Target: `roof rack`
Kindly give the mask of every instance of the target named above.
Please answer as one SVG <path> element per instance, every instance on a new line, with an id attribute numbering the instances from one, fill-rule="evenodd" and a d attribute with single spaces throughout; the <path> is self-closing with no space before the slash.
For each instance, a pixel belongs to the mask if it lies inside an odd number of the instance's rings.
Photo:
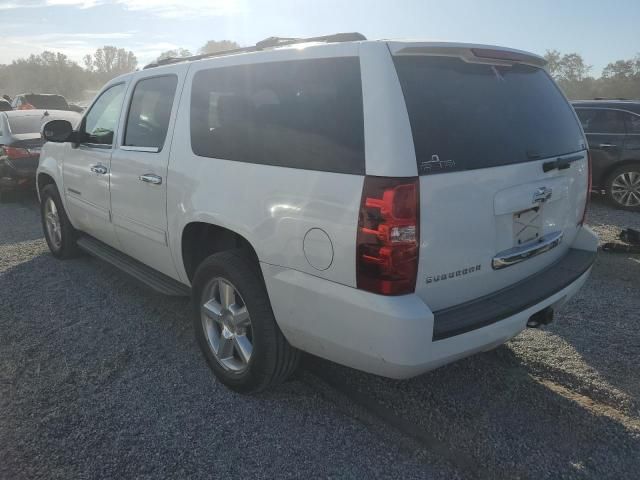
<path id="1" fill-rule="evenodd" d="M 594 100 L 597 101 L 629 101 L 630 99 L 619 97 L 610 98 L 606 97 L 595 97 Z"/>
<path id="2" fill-rule="evenodd" d="M 304 38 L 278 37 L 270 37 L 258 42 L 253 46 L 246 47 L 218 52 L 201 54 L 187 57 L 173 57 L 165 58 L 149 64 L 144 67 L 144 69 L 154 68 L 160 66 L 189 61 L 194 61 L 206 58 L 236 54 L 254 52 L 272 48 L 295 44 L 315 42 L 336 43 L 367 40 L 365 36 L 355 31 L 350 33 L 340 33 L 324 36 Z"/>

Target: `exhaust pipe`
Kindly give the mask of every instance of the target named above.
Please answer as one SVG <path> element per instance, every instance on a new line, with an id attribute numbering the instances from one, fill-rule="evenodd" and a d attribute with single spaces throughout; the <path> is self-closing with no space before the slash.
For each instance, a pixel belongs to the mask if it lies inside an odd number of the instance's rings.
<path id="1" fill-rule="evenodd" d="M 531 316 L 527 322 L 527 328 L 538 328 L 544 325 L 548 325 L 553 321 L 554 313 L 553 309 L 550 307 L 548 307 L 543 310 L 538 312 Z"/>

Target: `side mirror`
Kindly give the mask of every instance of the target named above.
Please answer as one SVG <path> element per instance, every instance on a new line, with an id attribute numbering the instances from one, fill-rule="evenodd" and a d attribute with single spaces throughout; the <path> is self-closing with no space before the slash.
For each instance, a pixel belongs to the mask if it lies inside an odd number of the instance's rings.
<path id="1" fill-rule="evenodd" d="M 72 141 L 73 131 L 73 126 L 69 121 L 63 120 L 52 120 L 43 125 L 41 132 L 42 138 L 47 141 L 61 143 Z"/>

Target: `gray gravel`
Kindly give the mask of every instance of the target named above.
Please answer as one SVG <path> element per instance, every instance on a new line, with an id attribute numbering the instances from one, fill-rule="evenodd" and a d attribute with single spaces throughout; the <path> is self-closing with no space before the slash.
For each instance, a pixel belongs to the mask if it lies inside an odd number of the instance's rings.
<path id="1" fill-rule="evenodd" d="M 0 205 L 0 478 L 241 478 L 451 478 L 457 475 L 393 432 L 386 431 L 353 406 L 344 406 L 306 374 L 273 391 L 257 397 L 242 397 L 217 384 L 197 349 L 185 300 L 167 298 L 156 294 L 98 260 L 87 257 L 65 262 L 54 260 L 41 237 L 37 205 L 27 199 L 23 204 Z"/>
<path id="2" fill-rule="evenodd" d="M 190 477 L 479 478 L 637 478 L 640 471 L 640 340 L 640 256 L 601 253 L 589 283 L 546 330 L 527 331 L 503 347 L 461 361 L 409 381 L 393 381 L 354 371 L 316 358 L 306 362 L 320 376 L 345 385 L 435 441 L 431 447 L 399 433 L 306 370 L 284 386 L 257 397 L 239 397 L 216 383 L 196 348 L 185 301 L 158 296 L 102 262 L 87 257 L 60 263 L 51 257 L 41 236 L 36 204 L 27 200 L 20 204 L 0 205 L 0 457 L 0 478 Z M 589 219 L 599 233 L 614 237 L 622 226 L 635 226 L 640 215 L 614 211 L 595 201 Z M 458 469 L 470 459 L 472 468 Z"/>

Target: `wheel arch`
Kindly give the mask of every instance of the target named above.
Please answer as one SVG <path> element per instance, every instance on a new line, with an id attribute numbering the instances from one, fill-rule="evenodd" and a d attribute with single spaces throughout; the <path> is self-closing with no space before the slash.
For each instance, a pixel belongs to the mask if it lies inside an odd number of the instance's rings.
<path id="1" fill-rule="evenodd" d="M 232 229 L 204 221 L 193 221 L 188 223 L 183 227 L 181 237 L 181 249 L 180 253 L 183 267 L 189 281 L 191 282 L 199 264 L 206 258 L 211 255 L 224 251 L 235 249 L 242 249 L 246 250 L 250 258 L 254 261 L 256 266 L 259 267 L 259 260 L 255 249 L 249 240 L 244 236 Z"/>
<path id="2" fill-rule="evenodd" d="M 640 157 L 636 159 L 628 159 L 622 160 L 613 164 L 606 169 L 602 175 L 604 187 L 608 183 L 609 179 L 613 172 L 620 168 L 625 166 L 630 165 L 636 164 L 640 166 Z"/>

